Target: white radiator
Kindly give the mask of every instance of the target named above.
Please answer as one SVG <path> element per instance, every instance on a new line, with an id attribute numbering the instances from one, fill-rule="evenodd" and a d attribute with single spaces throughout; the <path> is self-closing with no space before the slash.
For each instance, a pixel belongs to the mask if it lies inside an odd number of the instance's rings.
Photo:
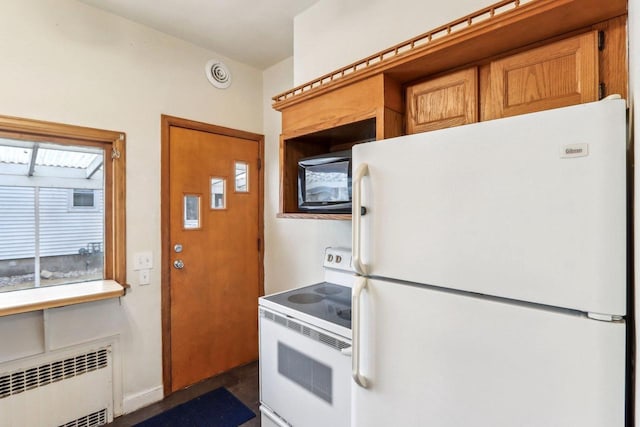
<path id="1" fill-rule="evenodd" d="M 90 427 L 103 425 L 113 420 L 113 360 L 111 346 L 103 347 L 71 353 L 54 353 L 35 359 L 30 359 L 21 367 L 13 366 L 10 371 L 0 367 L 0 427 L 20 427 L 24 426 L 43 427 Z"/>

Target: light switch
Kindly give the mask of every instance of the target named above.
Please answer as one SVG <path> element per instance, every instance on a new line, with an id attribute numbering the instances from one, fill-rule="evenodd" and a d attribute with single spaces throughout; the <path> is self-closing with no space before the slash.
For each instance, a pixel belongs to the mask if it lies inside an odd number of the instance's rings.
<path id="1" fill-rule="evenodd" d="M 142 285 L 149 285 L 150 283 L 150 270 L 146 269 L 141 269 L 143 270 L 139 270 L 139 284 Z"/>
<path id="2" fill-rule="evenodd" d="M 153 268 L 153 257 L 151 251 L 146 251 L 142 252 L 134 253 L 134 264 L 133 269 L 136 270 L 150 269 Z"/>

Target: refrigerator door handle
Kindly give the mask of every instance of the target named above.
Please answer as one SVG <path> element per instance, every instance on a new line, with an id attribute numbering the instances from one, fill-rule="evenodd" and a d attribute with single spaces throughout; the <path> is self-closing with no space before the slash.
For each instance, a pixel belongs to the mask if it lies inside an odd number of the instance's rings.
<path id="1" fill-rule="evenodd" d="M 360 373 L 360 353 L 361 349 L 360 334 L 361 330 L 360 326 L 361 310 L 360 302 L 362 290 L 367 287 L 367 279 L 364 277 L 358 277 L 354 285 L 352 297 L 352 369 L 352 378 L 361 388 L 368 388 L 369 384 L 366 378 Z"/>
<path id="2" fill-rule="evenodd" d="M 361 251 L 361 218 L 363 213 L 362 204 L 362 198 L 361 194 L 363 178 L 368 175 L 368 164 L 362 163 L 357 168 L 353 178 L 353 200 L 352 204 L 353 208 L 352 213 L 352 223 L 353 227 L 352 238 L 352 248 L 353 266 L 357 274 L 364 276 L 368 274 L 366 265 L 362 262 Z"/>

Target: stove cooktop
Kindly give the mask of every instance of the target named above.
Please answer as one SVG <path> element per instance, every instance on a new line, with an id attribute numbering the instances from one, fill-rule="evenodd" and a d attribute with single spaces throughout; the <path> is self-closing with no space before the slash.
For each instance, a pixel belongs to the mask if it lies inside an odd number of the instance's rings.
<path id="1" fill-rule="evenodd" d="M 338 325 L 346 328 L 351 329 L 351 288 L 327 282 L 320 283 L 295 289 L 281 293 L 263 297 L 266 300 Z"/>

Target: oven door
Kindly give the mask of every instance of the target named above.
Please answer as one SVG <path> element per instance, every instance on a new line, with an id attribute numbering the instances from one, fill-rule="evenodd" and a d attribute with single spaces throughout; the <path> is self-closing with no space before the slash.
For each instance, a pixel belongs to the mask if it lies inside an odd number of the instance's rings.
<path id="1" fill-rule="evenodd" d="M 274 413 L 292 426 L 314 427 L 341 426 L 348 427 L 350 423 L 350 373 L 351 365 L 350 348 L 351 344 L 349 340 L 335 335 L 306 323 L 260 307 L 260 401 Z"/>

